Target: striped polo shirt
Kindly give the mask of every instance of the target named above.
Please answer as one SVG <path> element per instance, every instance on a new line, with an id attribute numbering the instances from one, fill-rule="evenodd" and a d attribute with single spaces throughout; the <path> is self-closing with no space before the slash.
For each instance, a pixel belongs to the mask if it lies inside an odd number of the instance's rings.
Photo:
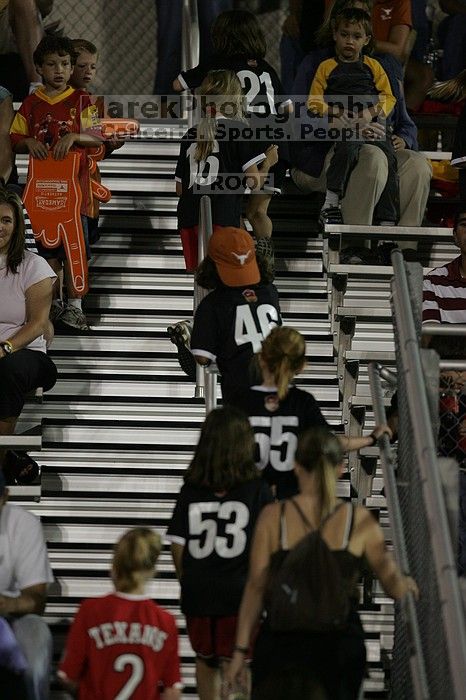
<path id="1" fill-rule="evenodd" d="M 423 301 L 422 318 L 423 322 L 438 322 L 443 323 L 466 324 L 466 278 L 461 276 L 461 255 L 446 265 L 433 269 L 423 280 Z"/>

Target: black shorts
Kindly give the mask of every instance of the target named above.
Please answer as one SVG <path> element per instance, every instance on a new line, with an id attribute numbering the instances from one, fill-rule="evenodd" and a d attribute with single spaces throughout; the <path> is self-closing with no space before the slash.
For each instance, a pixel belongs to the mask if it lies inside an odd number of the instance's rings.
<path id="1" fill-rule="evenodd" d="M 45 247 L 40 240 L 36 239 L 37 250 L 40 256 L 47 260 L 54 259 L 63 261 L 67 258 L 63 244 L 61 244 L 54 248 Z M 87 259 L 90 260 L 91 254 L 89 240 L 88 217 L 84 215 L 81 215 L 81 219 L 83 231 Z"/>
<path id="2" fill-rule="evenodd" d="M 40 387 L 47 391 L 53 387 L 57 378 L 57 369 L 52 360 L 43 352 L 25 348 L 0 358 L 0 420 L 19 416 L 24 405 L 26 394 Z"/>

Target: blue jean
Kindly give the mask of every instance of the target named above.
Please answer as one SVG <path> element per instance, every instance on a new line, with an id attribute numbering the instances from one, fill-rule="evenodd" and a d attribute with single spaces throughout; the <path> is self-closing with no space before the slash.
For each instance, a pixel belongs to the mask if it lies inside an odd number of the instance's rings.
<path id="1" fill-rule="evenodd" d="M 466 67 L 466 16 L 462 14 L 448 16 L 439 24 L 438 35 L 440 43 L 444 51 L 442 59 L 441 79 L 446 80 L 453 78 Z"/>
<path id="2" fill-rule="evenodd" d="M 157 64 L 154 88 L 154 95 L 167 95 L 172 94 L 172 83 L 181 70 L 182 11 L 183 0 L 156 0 L 157 22 Z M 223 12 L 232 9 L 233 0 L 197 0 L 200 38 L 200 62 L 205 61 L 213 52 L 210 34 L 211 26 L 216 17 Z"/>
<path id="3" fill-rule="evenodd" d="M 416 30 L 416 40 L 411 53 L 411 57 L 423 63 L 429 40 L 429 27 L 426 12 L 426 0 L 411 0 L 413 26 Z"/>
<path id="4" fill-rule="evenodd" d="M 30 700 L 48 700 L 51 670 L 52 654 L 53 649 L 51 632 L 46 622 L 38 615 L 30 614 L 17 618 L 10 623 L 18 643 L 28 663 L 28 669 L 26 673 L 26 679 Z"/>
<path id="5" fill-rule="evenodd" d="M 304 57 L 304 52 L 299 41 L 288 36 L 282 35 L 280 43 L 281 73 L 281 78 L 283 87 L 284 95 L 288 96 L 292 94 L 293 86 L 298 68 Z"/>

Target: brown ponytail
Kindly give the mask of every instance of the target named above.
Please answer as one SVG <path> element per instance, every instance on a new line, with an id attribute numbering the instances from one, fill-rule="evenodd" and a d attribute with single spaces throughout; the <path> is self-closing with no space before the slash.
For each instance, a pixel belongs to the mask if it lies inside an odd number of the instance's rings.
<path id="1" fill-rule="evenodd" d="M 308 474 L 315 473 L 318 477 L 319 498 L 321 507 L 320 520 L 322 520 L 334 510 L 336 503 L 336 484 L 335 469 L 343 460 L 343 453 L 339 439 L 330 431 L 323 427 L 308 428 L 300 435 L 295 456 L 295 460 Z"/>
<path id="2" fill-rule="evenodd" d="M 147 528 L 135 528 L 126 532 L 117 543 L 114 550 L 113 563 L 113 576 L 116 587 L 118 591 L 129 593 L 153 575 L 156 563 L 162 548 L 161 536 L 154 531 Z"/>
<path id="3" fill-rule="evenodd" d="M 273 329 L 264 341 L 261 349 L 260 356 L 262 360 L 273 375 L 279 400 L 283 400 L 286 396 L 288 392 L 288 387 L 291 380 L 302 368 L 304 364 L 305 354 L 305 341 L 303 336 L 293 328 L 284 326 L 280 326 Z"/>

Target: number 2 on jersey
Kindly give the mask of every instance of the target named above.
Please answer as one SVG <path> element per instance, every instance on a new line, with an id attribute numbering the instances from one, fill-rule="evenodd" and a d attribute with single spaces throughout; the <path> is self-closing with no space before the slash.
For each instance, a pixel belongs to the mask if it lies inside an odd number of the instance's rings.
<path id="1" fill-rule="evenodd" d="M 238 306 L 236 310 L 235 331 L 235 342 L 239 346 L 250 342 L 254 353 L 260 352 L 262 342 L 268 335 L 274 326 L 278 324 L 278 313 L 276 308 L 269 304 L 261 304 L 256 308 L 257 317 L 260 328 L 258 329 L 249 304 Z"/>
<path id="2" fill-rule="evenodd" d="M 131 666 L 131 675 L 125 684 L 116 696 L 114 700 L 131 700 L 133 694 L 137 687 L 141 682 L 144 676 L 144 662 L 137 654 L 120 654 L 115 660 L 113 666 L 114 670 L 118 672 L 123 672 L 127 666 Z"/>

